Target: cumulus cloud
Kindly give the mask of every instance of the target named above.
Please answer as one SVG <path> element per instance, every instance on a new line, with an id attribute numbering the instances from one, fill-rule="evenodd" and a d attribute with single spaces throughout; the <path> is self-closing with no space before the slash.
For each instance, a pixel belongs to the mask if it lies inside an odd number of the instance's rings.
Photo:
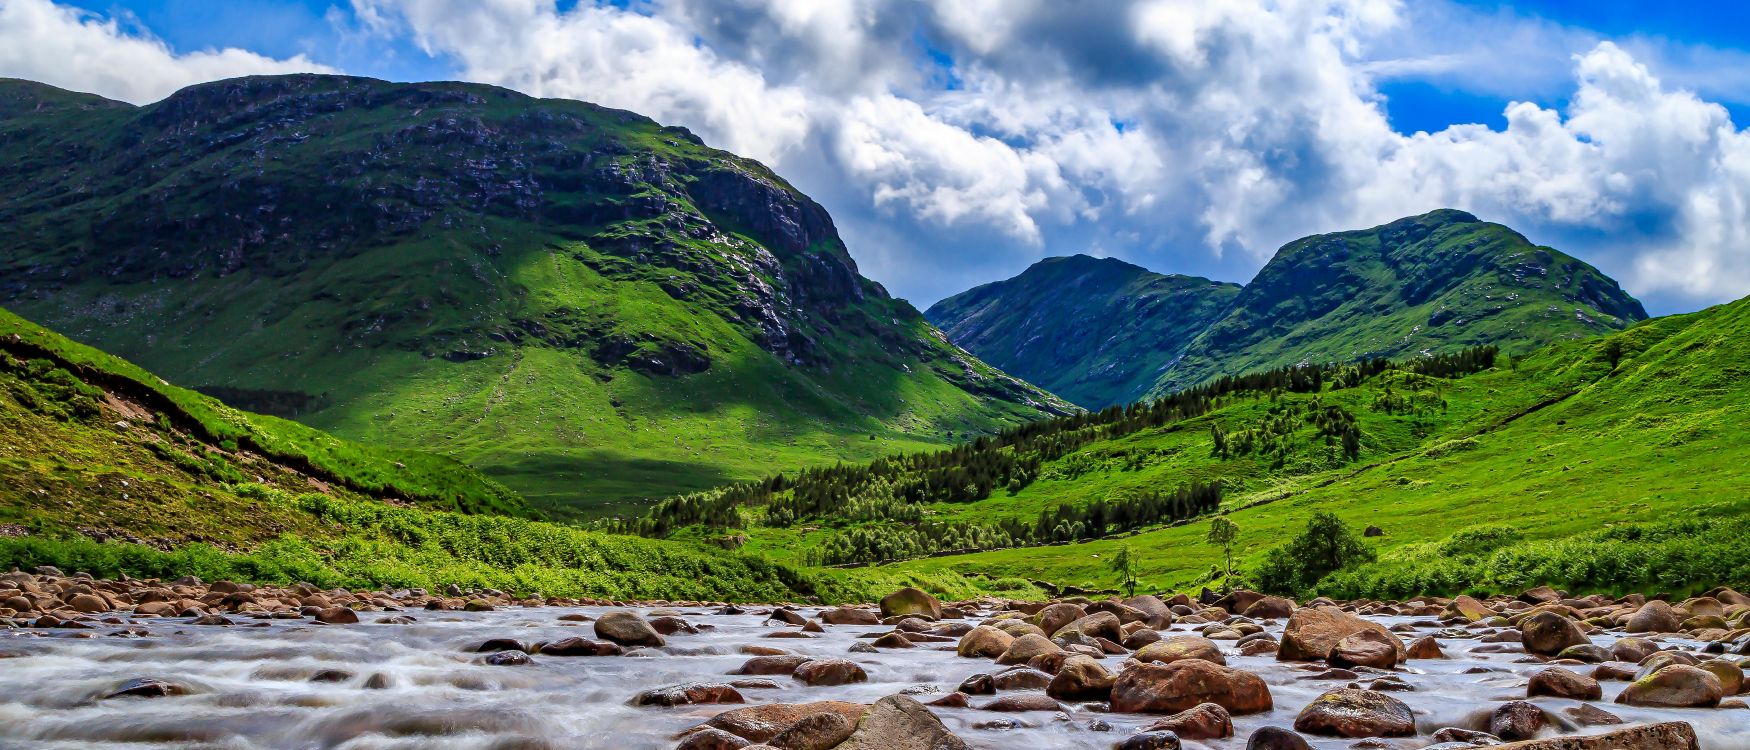
<path id="1" fill-rule="evenodd" d="M 0 0 L 0 75 L 35 80 L 61 87 L 136 103 L 155 101 L 189 84 L 244 75 L 302 72 L 333 72 L 332 68 L 314 62 L 301 55 L 281 60 L 234 48 L 176 53 L 158 39 L 124 29 L 116 20 L 55 4 L 49 0 Z"/>
<path id="2" fill-rule="evenodd" d="M 1592 32 L 1460 3 L 1387 0 L 1134 0 L 1070 3 L 1053 0 L 644 0 L 558 4 L 555 0 L 353 0 L 352 14 L 366 28 L 451 63 L 458 77 L 629 109 L 698 131 L 710 143 L 765 161 L 829 207 L 868 273 L 921 303 L 1009 273 L 1046 254 L 1093 251 L 1159 268 L 1243 281 L 1282 244 L 1304 234 L 1367 226 L 1444 206 L 1464 208 L 1590 260 L 1666 311 L 1750 293 L 1750 135 L 1706 97 L 1741 84 L 1701 62 L 1743 57 L 1732 50 L 1683 49 L 1645 38 L 1607 40 Z M 235 74 L 243 68 L 314 67 L 301 58 L 278 62 L 235 50 L 177 55 L 151 39 L 40 0 L 0 0 L 0 44 L 0 71 L 55 81 L 47 61 L 79 59 L 86 86 L 136 99 L 189 80 Z M 1468 123 L 1411 135 L 1394 131 L 1380 86 L 1405 79 L 1519 100 L 1504 106 L 1504 127 Z"/>

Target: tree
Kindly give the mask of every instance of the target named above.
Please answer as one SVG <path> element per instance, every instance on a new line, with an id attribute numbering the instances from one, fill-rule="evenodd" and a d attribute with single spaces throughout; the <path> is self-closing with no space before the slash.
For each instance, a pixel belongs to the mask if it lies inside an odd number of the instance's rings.
<path id="1" fill-rule="evenodd" d="M 1272 549 L 1257 572 L 1259 587 L 1273 593 L 1302 593 L 1312 590 L 1319 581 L 1329 574 L 1376 559 L 1376 553 L 1364 544 L 1361 536 L 1334 514 L 1326 511 L 1318 511 L 1301 534 L 1286 544 Z"/>
<path id="2" fill-rule="evenodd" d="M 1239 526 L 1224 515 L 1213 519 L 1206 539 L 1207 543 L 1222 547 L 1224 555 L 1224 572 L 1223 589 L 1231 588 L 1231 582 L 1233 578 L 1233 563 L 1232 548 L 1239 534 Z"/>
<path id="3" fill-rule="evenodd" d="M 1120 575 L 1120 584 L 1126 588 L 1127 596 L 1134 597 L 1137 583 L 1135 575 L 1135 570 L 1133 554 L 1129 545 L 1121 545 L 1118 550 L 1107 562 L 1108 569 Z"/>

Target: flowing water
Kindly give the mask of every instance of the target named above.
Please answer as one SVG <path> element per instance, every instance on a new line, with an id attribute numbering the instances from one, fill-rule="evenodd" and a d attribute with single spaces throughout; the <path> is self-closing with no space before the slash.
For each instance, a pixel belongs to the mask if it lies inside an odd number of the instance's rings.
<path id="1" fill-rule="evenodd" d="M 724 682 L 746 658 L 742 645 L 776 646 L 801 654 L 850 658 L 868 671 L 869 683 L 809 688 L 780 675 L 777 689 L 742 689 L 749 703 L 843 700 L 867 703 L 902 690 L 925 702 L 953 690 L 969 675 L 998 670 L 990 660 L 956 658 L 949 643 L 870 653 L 846 653 L 861 635 L 888 632 L 888 627 L 833 626 L 813 640 L 765 638 L 779 627 L 758 615 L 717 615 L 704 610 L 683 611 L 690 623 L 713 626 L 697 635 L 670 635 L 668 647 L 616 657 L 533 657 L 527 666 L 485 666 L 471 650 L 487 638 L 513 638 L 527 642 L 594 636 L 590 624 L 561 622 L 559 616 L 578 611 L 595 618 L 606 609 L 589 607 L 504 610 L 478 613 L 413 611 L 413 624 L 379 624 L 371 614 L 359 625 L 327 626 L 299 620 L 246 621 L 238 626 L 195 626 L 184 620 L 138 620 L 150 636 L 115 637 L 122 625 L 90 631 L 0 631 L 0 726 L 0 748 L 141 748 L 534 750 L 578 748 L 673 748 L 677 733 L 733 706 L 634 708 L 627 701 L 643 689 L 692 682 Z M 1414 660 L 1398 672 L 1416 691 L 1390 693 L 1416 710 L 1420 737 L 1393 740 L 1395 747 L 1418 748 L 1441 726 L 1485 727 L 1489 713 L 1499 702 L 1524 698 L 1526 680 L 1542 666 L 1519 662 L 1524 653 L 1476 653 L 1478 640 L 1440 639 L 1449 660 Z M 976 709 L 989 697 L 973 697 L 973 709 L 934 709 L 950 729 L 980 748 L 1107 748 L 1159 717 L 1106 713 L 1067 703 L 1067 712 L 995 713 Z M 1296 712 L 1322 692 L 1346 682 L 1304 679 L 1312 672 L 1268 657 L 1244 657 L 1228 652 L 1229 665 L 1260 674 L 1268 682 L 1277 708 L 1268 714 L 1234 717 L 1237 739 L 1200 743 L 1215 748 L 1243 748 L 1250 733 L 1262 725 L 1291 726 Z M 1627 683 L 1604 682 L 1605 698 L 1595 703 L 1632 723 L 1683 720 L 1695 726 L 1705 750 L 1750 750 L 1750 709 L 1639 709 L 1609 703 Z M 173 697 L 100 699 L 133 678 L 158 678 L 187 686 L 191 693 Z M 1558 722 L 1575 700 L 1536 699 Z M 1349 748 L 1354 740 L 1313 740 L 1318 748 Z M 1437 629 L 1426 627 L 1404 635 L 1406 640 Z M 1373 618 L 1390 626 L 1411 618 Z M 1116 672 L 1123 657 L 1110 657 L 1107 666 Z M 1009 720 L 1013 728 L 980 726 Z M 1567 733 L 1608 730 L 1568 727 Z M 1466 675 L 1474 666 L 1495 670 Z"/>

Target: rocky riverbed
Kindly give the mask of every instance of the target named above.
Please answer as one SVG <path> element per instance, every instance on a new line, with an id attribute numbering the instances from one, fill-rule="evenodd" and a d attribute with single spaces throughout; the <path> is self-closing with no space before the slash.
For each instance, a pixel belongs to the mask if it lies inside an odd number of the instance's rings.
<path id="1" fill-rule="evenodd" d="M 912 589 L 873 605 L 841 608 L 517 599 L 499 592 L 353 592 L 184 581 L 101 581 L 44 570 L 0 576 L 0 748 L 436 748 L 514 750 L 557 748 L 809 748 L 952 750 L 956 748 L 1459 748 L 1531 740 L 1537 748 L 1750 748 L 1743 667 L 1750 658 L 1750 598 L 1727 589 L 1680 601 L 1568 596 L 1542 588 L 1515 598 L 1301 603 L 1239 591 L 1227 597 L 940 603 Z"/>

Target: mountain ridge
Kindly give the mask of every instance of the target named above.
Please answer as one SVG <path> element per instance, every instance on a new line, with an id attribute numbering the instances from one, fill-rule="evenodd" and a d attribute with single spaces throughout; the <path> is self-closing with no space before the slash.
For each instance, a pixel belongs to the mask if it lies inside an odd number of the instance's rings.
<path id="1" fill-rule="evenodd" d="M 196 85 L 141 108 L 16 80 L 0 87 L 0 154 L 18 166 L 11 179 L 0 179 L 0 300 L 37 320 L 201 389 L 277 408 L 348 438 L 434 448 L 479 466 L 550 511 L 594 513 L 753 474 L 771 463 L 806 465 L 933 445 L 1072 407 L 977 360 L 939 335 L 913 307 L 861 276 L 825 210 L 759 163 L 708 147 L 689 132 L 632 113 L 474 84 L 397 84 L 345 76 L 293 75 L 243 78 Z"/>

